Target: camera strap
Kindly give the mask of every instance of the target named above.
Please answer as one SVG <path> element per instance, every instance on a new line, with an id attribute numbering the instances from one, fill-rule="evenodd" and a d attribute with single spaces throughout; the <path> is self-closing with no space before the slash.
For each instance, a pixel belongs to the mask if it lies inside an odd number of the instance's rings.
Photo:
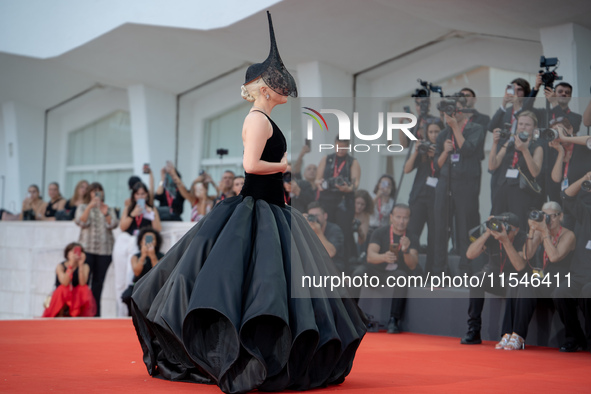
<path id="1" fill-rule="evenodd" d="M 335 157 L 334 165 L 333 170 L 333 177 L 335 178 L 339 176 L 343 168 L 346 163 L 346 157 L 337 169 L 337 158 Z"/>
<path id="2" fill-rule="evenodd" d="M 504 270 L 504 267 L 508 256 L 506 253 L 504 259 L 503 256 L 503 246 L 501 241 L 499 241 L 499 247 L 500 259 L 502 259 L 500 265 L 500 272 L 501 274 Z"/>

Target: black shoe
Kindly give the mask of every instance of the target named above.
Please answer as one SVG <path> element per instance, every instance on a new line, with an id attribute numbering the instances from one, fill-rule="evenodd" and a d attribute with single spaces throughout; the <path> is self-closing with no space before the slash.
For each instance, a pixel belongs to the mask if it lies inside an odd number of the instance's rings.
<path id="1" fill-rule="evenodd" d="M 581 350 L 584 348 L 577 342 L 567 342 L 560 347 L 560 352 L 576 352 Z"/>
<path id="2" fill-rule="evenodd" d="M 388 323 L 387 328 L 387 333 L 392 334 L 396 334 L 400 333 L 400 330 L 398 326 L 397 320 L 393 317 L 391 317 Z"/>
<path id="3" fill-rule="evenodd" d="M 477 344 L 481 344 L 482 342 L 480 334 L 480 331 L 469 330 L 465 336 L 461 339 L 461 344 L 466 344 L 470 345 Z"/>

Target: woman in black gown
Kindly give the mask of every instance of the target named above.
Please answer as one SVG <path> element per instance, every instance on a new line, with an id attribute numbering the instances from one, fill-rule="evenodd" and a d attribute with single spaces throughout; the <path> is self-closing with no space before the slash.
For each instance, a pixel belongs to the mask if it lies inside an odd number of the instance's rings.
<path id="1" fill-rule="evenodd" d="M 350 371 L 355 353 L 366 330 L 364 318 L 355 303 L 339 289 L 307 288 L 302 286 L 303 276 L 339 275 L 323 246 L 301 214 L 284 203 L 282 176 L 287 164 L 285 137 L 269 116 L 273 106 L 287 102 L 287 95 L 297 96 L 296 84 L 278 55 L 270 16 L 271 51 L 266 61 L 249 67 L 242 90 L 243 97 L 254 102 L 243 128 L 245 183 L 240 195 L 224 200 L 192 228 L 135 287 L 132 297 L 133 320 L 144 354 L 144 361 L 151 375 L 173 380 L 216 384 L 226 393 L 238 393 L 258 389 L 263 391 L 300 390 L 340 383 Z"/>

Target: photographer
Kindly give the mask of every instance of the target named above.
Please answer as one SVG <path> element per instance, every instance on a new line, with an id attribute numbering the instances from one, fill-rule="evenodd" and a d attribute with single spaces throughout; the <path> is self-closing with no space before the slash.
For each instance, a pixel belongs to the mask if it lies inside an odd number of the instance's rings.
<path id="1" fill-rule="evenodd" d="M 469 268 L 465 253 L 469 245 L 468 230 L 479 224 L 479 182 L 481 174 L 480 157 L 484 140 L 484 133 L 480 125 L 469 121 L 469 115 L 462 112 L 466 105 L 466 98 L 462 96 L 456 96 L 441 102 L 446 108 L 445 119 L 448 126 L 439 133 L 433 162 L 435 171 L 440 170 L 440 174 L 435 191 L 435 239 L 433 272 L 437 274 L 442 272 L 446 269 L 447 261 L 447 250 L 451 220 L 455 218 L 457 234 L 457 249 L 460 256 L 460 269 L 467 272 Z"/>
<path id="2" fill-rule="evenodd" d="M 381 227 L 372 233 L 367 252 L 367 264 L 358 267 L 352 275 L 359 276 L 367 275 L 380 277 L 380 282 L 385 284 L 389 277 L 395 277 L 421 274 L 421 270 L 418 264 L 418 254 L 419 242 L 416 236 L 407 232 L 407 226 L 411 216 L 410 208 L 405 204 L 396 204 L 389 215 L 390 225 Z M 392 334 L 400 332 L 399 324 L 403 314 L 408 289 L 406 286 L 400 287 L 396 286 L 394 290 L 390 313 L 390 317 L 387 328 L 387 332 Z"/>
<path id="3" fill-rule="evenodd" d="M 354 234 L 357 234 L 356 240 L 357 250 L 356 254 L 359 258 L 367 250 L 366 241 L 368 241 L 370 216 L 374 213 L 374 203 L 369 193 L 365 189 L 360 189 L 355 192 L 355 213 L 353 229 L 354 229 Z"/>
<path id="4" fill-rule="evenodd" d="M 218 197 L 215 202 L 216 204 L 221 201 L 227 198 L 235 196 L 233 190 L 233 181 L 235 177 L 234 172 L 230 170 L 226 170 L 223 174 L 217 188 L 218 193 Z"/>
<path id="5" fill-rule="evenodd" d="M 545 280 L 549 283 L 537 287 L 520 283 L 517 289 L 517 296 L 513 332 L 508 343 L 503 349 L 507 350 L 517 350 L 524 349 L 525 340 L 528 332 L 528 327 L 537 305 L 539 298 L 551 298 L 558 284 L 555 275 L 559 276 L 561 281 L 569 271 L 570 263 L 576 240 L 573 232 L 561 226 L 562 210 L 559 204 L 551 201 L 544 204 L 541 212 L 537 211 L 530 213 L 528 222 L 530 230 L 523 251 L 524 258 L 529 261 L 534 275 L 538 275 L 540 280 Z"/>
<path id="6" fill-rule="evenodd" d="M 491 192 L 495 196 L 492 202 L 491 214 L 495 215 L 507 211 L 515 213 L 520 219 L 520 228 L 527 230 L 527 214 L 532 203 L 532 199 L 539 200 L 537 206 L 541 201 L 542 195 L 538 194 L 525 184 L 526 181 L 533 182 L 540 173 L 543 161 L 543 148 L 537 143 L 533 143 L 533 133 L 538 121 L 534 113 L 528 111 L 520 112 L 517 120 L 516 135 L 501 137 L 501 130 L 497 128 L 493 132 L 493 140 L 489 157 L 488 168 L 496 182 L 491 185 Z"/>
<path id="7" fill-rule="evenodd" d="M 591 343 L 591 171 L 572 184 L 563 192 L 563 204 L 567 212 L 569 212 L 576 218 L 575 231 L 577 235 L 575 249 L 571 262 L 570 269 L 572 276 L 570 283 L 560 283 L 553 296 L 556 309 L 565 328 L 565 342 L 559 349 L 563 352 L 572 352 L 587 348 Z M 585 321 L 585 334 L 581 328 L 578 317 L 577 304 L 581 306 Z M 587 168 L 591 169 L 591 163 L 587 163 Z"/>
<path id="8" fill-rule="evenodd" d="M 567 171 L 567 179 L 568 183 L 563 183 L 563 189 L 575 182 L 585 175 L 589 169 L 589 163 L 591 163 L 591 137 L 582 135 L 583 136 L 577 136 L 569 135 L 569 130 L 563 127 L 558 126 L 555 134 L 558 136 L 555 140 L 567 146 L 572 143 L 572 152 Z"/>
<path id="9" fill-rule="evenodd" d="M 159 207 L 158 211 L 160 216 L 160 221 L 182 221 L 181 216 L 183 212 L 183 207 L 185 199 L 179 190 L 179 186 L 182 185 L 181 176 L 170 161 L 167 161 L 166 166 L 161 169 L 161 178 L 153 200 L 159 201 Z"/>
<path id="10" fill-rule="evenodd" d="M 516 78 L 509 84 L 505 90 L 505 94 L 500 107 L 493 116 L 488 126 L 487 130 L 492 132 L 496 129 L 501 128 L 506 124 L 511 124 L 511 133 L 514 133 L 516 125 L 516 117 L 522 109 L 524 102 L 524 98 L 529 96 L 531 91 L 530 85 L 528 81 L 522 78 Z M 533 99 L 528 101 L 533 103 Z M 509 103 L 511 106 L 507 107 Z"/>
<path id="11" fill-rule="evenodd" d="M 435 149 L 438 135 L 443 127 L 442 122 L 436 121 L 428 124 L 427 133 L 427 139 L 416 145 L 413 152 L 405 164 L 404 169 L 404 173 L 409 173 L 416 169 L 417 171 L 409 197 L 409 202 L 411 213 L 410 223 L 408 224 L 409 231 L 419 239 L 424 227 L 427 223 L 428 232 L 427 253 L 425 271 L 431 272 L 434 261 L 434 257 L 433 253 L 435 233 L 434 225 L 435 217 L 434 205 L 435 197 L 435 188 L 438 181 L 439 171 L 437 171 L 433 162 L 435 154 Z"/>
<path id="12" fill-rule="evenodd" d="M 372 231 L 378 228 L 389 224 L 389 215 L 395 203 L 394 198 L 396 194 L 395 180 L 389 175 L 384 173 L 380 178 L 376 184 L 373 191 L 375 195 L 373 207 L 374 207 L 374 211 L 369 220 L 369 225 Z"/>
<path id="13" fill-rule="evenodd" d="M 421 140 L 425 138 L 427 128 L 428 124 L 440 120 L 439 117 L 434 116 L 428 112 L 430 112 L 430 97 L 415 97 L 415 110 L 418 115 L 417 124 L 411 131 L 414 136 Z M 402 130 L 399 130 L 399 142 L 405 149 L 409 146 L 410 141 L 406 135 Z"/>
<path id="14" fill-rule="evenodd" d="M 341 272 L 348 273 L 348 267 L 345 266 L 344 253 L 343 255 L 344 243 L 344 239 L 342 231 L 336 224 L 330 223 L 327 219 L 327 213 L 319 203 L 315 201 L 308 205 L 307 214 L 304 214 L 310 226 L 320 240 L 335 265 Z"/>
<path id="15" fill-rule="evenodd" d="M 112 260 L 112 254 L 114 242 L 114 238 L 112 232 L 118 225 L 119 221 L 113 208 L 104 203 L 105 196 L 103 188 L 101 184 L 96 182 L 89 185 L 85 199 L 86 203 L 79 206 L 76 211 L 75 222 L 81 228 L 79 242 L 86 251 L 86 261 L 90 268 L 91 286 L 92 292 L 96 302 L 97 310 L 96 316 L 100 316 L 101 310 L 101 300 L 102 290 L 107 270 Z"/>
<path id="16" fill-rule="evenodd" d="M 466 107 L 472 111 L 472 116 L 470 117 L 470 121 L 478 124 L 482 126 L 483 130 L 486 130 L 490 121 L 490 116 L 481 113 L 475 109 L 474 109 L 476 101 L 476 97 L 475 92 L 471 88 L 465 87 L 459 91 L 467 98 Z"/>
<path id="17" fill-rule="evenodd" d="M 514 214 L 506 211 L 498 216 L 490 216 L 486 224 L 486 231 L 470 245 L 466 253 L 467 259 L 474 260 L 484 253 L 487 255 L 487 262 L 482 271 L 473 275 L 480 278 L 487 276 L 482 286 L 470 286 L 469 290 L 470 294 L 468 313 L 468 332 L 461 340 L 461 344 L 481 344 L 480 334 L 482 322 L 481 316 L 485 301 L 484 297 L 486 292 L 500 296 L 508 296 L 511 290 L 505 283 L 501 283 L 499 274 L 504 273 L 507 279 L 511 273 L 522 273 L 527 272 L 527 264 L 523 258 L 522 249 L 527 236 L 519 230 L 519 218 Z M 507 345 L 513 328 L 515 298 L 508 297 L 505 304 L 505 312 L 502 323 L 502 339 L 494 348 L 501 349 Z M 492 274 L 492 283 L 488 278 L 488 274 Z"/>
<path id="18" fill-rule="evenodd" d="M 352 223 L 354 215 L 354 192 L 358 189 L 361 173 L 361 169 L 358 161 L 348 153 L 351 150 L 350 141 L 346 140 L 339 140 L 337 135 L 335 142 L 336 153 L 330 154 L 322 158 L 318 166 L 316 179 L 315 183 L 319 192 L 318 200 L 328 215 L 328 220 L 340 226 L 345 238 L 345 258 L 347 259 L 354 253 L 354 249 L 352 231 Z"/>
<path id="19" fill-rule="evenodd" d="M 287 172 L 283 174 L 284 188 L 288 194 L 289 201 L 289 205 L 301 212 L 305 212 L 309 204 L 315 200 L 315 194 L 310 183 L 305 180 L 293 178 L 291 172 Z"/>
<path id="20" fill-rule="evenodd" d="M 550 121 L 559 118 L 567 118 L 572 126 L 575 134 L 577 134 L 580 128 L 582 116 L 572 111 L 569 106 L 572 96 L 572 85 L 566 82 L 560 82 L 555 87 L 547 86 L 544 87 L 544 95 L 549 104 L 549 112 L 546 114 L 546 108 L 539 108 L 540 123 L 542 127 L 547 127 Z M 536 97 L 543 82 L 543 72 L 540 72 L 536 78 L 535 85 L 529 96 Z M 533 102 L 533 100 L 528 100 L 528 104 Z"/>
<path id="21" fill-rule="evenodd" d="M 96 305 L 95 300 L 87 284 L 89 278 L 90 268 L 86 261 L 86 255 L 81 245 L 77 243 L 71 243 L 66 246 L 64 253 L 65 261 L 57 265 L 55 272 L 56 276 L 55 284 L 56 288 L 51 297 L 51 301 L 45 310 L 42 317 L 93 317 L 96 313 Z"/>
<path id="22" fill-rule="evenodd" d="M 140 232 L 137 238 L 137 248 L 140 252 L 131 257 L 131 266 L 134 276 L 131 284 L 120 294 L 121 300 L 127 307 L 129 312 L 129 316 L 131 316 L 131 297 L 135 284 L 153 268 L 164 256 L 160 251 L 162 240 L 160 233 L 152 228 L 148 227 L 144 227 Z"/>

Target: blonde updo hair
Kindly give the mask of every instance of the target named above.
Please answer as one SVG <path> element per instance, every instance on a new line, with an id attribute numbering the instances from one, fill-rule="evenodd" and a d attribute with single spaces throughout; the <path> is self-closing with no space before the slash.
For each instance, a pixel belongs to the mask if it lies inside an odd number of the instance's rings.
<path id="1" fill-rule="evenodd" d="M 260 87 L 267 86 L 265 82 L 264 82 L 262 78 L 259 78 L 249 83 L 241 86 L 241 94 L 242 98 L 250 102 L 254 102 L 260 94 Z"/>

